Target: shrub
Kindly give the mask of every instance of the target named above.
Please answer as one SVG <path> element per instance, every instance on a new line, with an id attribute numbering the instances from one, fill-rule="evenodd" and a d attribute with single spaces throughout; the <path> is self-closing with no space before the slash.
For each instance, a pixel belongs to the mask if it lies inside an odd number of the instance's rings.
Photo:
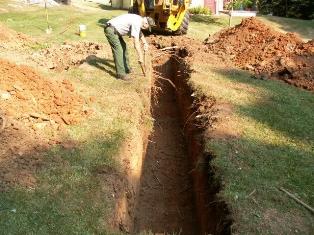
<path id="1" fill-rule="evenodd" d="M 252 9 L 254 5 L 254 1 L 252 0 L 234 0 L 233 3 L 234 4 L 232 4 L 231 0 L 227 5 L 227 9 L 231 10 L 232 6 L 233 5 L 233 9 L 236 10 L 241 10 L 248 9 L 248 8 Z"/>
<path id="2" fill-rule="evenodd" d="M 205 7 L 197 6 L 199 7 L 193 7 L 189 9 L 189 12 L 192 14 L 200 14 L 207 15 L 211 15 L 211 10 L 209 8 Z"/>

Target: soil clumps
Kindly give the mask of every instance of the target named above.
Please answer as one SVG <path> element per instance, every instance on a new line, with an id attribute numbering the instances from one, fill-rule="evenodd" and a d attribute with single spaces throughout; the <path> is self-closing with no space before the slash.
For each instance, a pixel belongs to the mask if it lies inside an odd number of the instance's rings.
<path id="1" fill-rule="evenodd" d="M 26 47 L 30 44 L 35 42 L 33 39 L 26 35 L 22 33 L 20 33 L 8 28 L 5 26 L 1 24 L 0 25 L 0 48 L 9 49 L 22 49 Z"/>
<path id="2" fill-rule="evenodd" d="M 219 32 L 212 37 L 207 38 L 204 42 L 208 47 L 212 51 L 225 61 L 232 61 L 237 67 L 254 72 L 256 78 L 265 79 L 278 79 L 299 87 L 310 90 L 314 90 L 314 40 L 307 42 L 303 42 L 296 34 L 290 33 L 285 34 L 274 30 L 260 21 L 254 18 L 243 19 L 242 23 L 232 28 Z"/>
<path id="3" fill-rule="evenodd" d="M 54 45 L 48 48 L 39 51 L 32 54 L 30 58 L 31 60 L 35 61 L 38 65 L 49 69 L 53 69 L 58 71 L 67 70 L 71 67 L 77 66 L 85 62 L 89 56 L 95 56 L 99 55 L 102 57 L 101 53 L 104 45 L 96 43 L 90 42 L 66 42 L 62 45 Z"/>

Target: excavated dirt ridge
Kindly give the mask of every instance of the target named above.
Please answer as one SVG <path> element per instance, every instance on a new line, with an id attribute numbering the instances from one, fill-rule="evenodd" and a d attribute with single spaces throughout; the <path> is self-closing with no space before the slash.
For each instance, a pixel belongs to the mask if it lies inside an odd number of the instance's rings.
<path id="1" fill-rule="evenodd" d="M 243 19 L 242 23 L 232 28 L 219 32 L 212 37 L 205 39 L 205 43 L 209 49 L 218 55 L 224 61 L 231 61 L 240 68 L 254 72 L 256 78 L 265 79 L 275 79 L 282 80 L 292 85 L 314 91 L 314 40 L 304 43 L 298 35 L 290 33 L 285 34 L 274 30 L 255 18 Z"/>

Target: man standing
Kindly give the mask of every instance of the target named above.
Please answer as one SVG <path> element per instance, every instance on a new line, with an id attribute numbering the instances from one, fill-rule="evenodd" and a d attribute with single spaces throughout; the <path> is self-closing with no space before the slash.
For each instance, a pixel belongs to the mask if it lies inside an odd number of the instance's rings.
<path id="1" fill-rule="evenodd" d="M 111 47 L 114 59 L 117 77 L 118 79 L 127 80 L 132 80 L 127 74 L 131 73 L 131 68 L 129 62 L 129 58 L 126 44 L 122 36 L 128 35 L 133 38 L 134 47 L 136 50 L 138 57 L 138 61 L 142 66 L 144 62 L 142 50 L 140 41 L 143 43 L 145 52 L 148 50 L 148 44 L 141 30 L 142 29 L 149 29 L 155 24 L 153 19 L 149 17 L 144 17 L 134 14 L 124 14 L 109 20 L 105 26 L 104 32 Z"/>

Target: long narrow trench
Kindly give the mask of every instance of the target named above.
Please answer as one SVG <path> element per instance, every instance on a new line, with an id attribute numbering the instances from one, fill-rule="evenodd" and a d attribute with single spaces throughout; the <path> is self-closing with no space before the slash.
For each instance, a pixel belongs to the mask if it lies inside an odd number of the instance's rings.
<path id="1" fill-rule="evenodd" d="M 187 149 L 184 138 L 181 124 L 179 107 L 176 98 L 175 90 L 169 81 L 158 79 L 156 83 L 161 89 L 156 97 L 152 98 L 152 115 L 155 120 L 154 125 L 153 133 L 150 135 L 141 180 L 140 191 L 135 216 L 135 222 L 134 226 L 136 234 L 144 231 L 156 234 L 180 234 L 185 235 L 198 234 L 198 225 L 196 217 L 196 209 L 194 204 L 192 180 L 190 175 L 191 167 Z M 169 67 L 165 66 L 155 67 L 155 69 L 165 77 L 167 77 Z"/>
<path id="2" fill-rule="evenodd" d="M 159 74 L 155 79 L 155 85 L 162 89 L 157 96 L 152 96 L 152 116 L 155 120 L 153 131 L 149 138 L 146 153 L 142 167 L 139 192 L 136 198 L 133 229 L 133 234 L 145 234 L 150 231 L 154 234 L 170 234 L 193 235 L 201 234 L 230 235 L 231 231 L 232 218 L 227 204 L 217 196 L 221 186 L 220 182 L 215 175 L 214 166 L 211 165 L 212 154 L 204 151 L 204 129 L 199 121 L 191 117 L 197 114 L 201 114 L 201 106 L 206 109 L 207 114 L 215 112 L 214 99 L 204 97 L 196 98 L 192 95 L 194 91 L 188 84 L 187 79 L 190 75 L 190 68 L 181 57 L 172 56 L 156 62 L 153 70 Z"/>

